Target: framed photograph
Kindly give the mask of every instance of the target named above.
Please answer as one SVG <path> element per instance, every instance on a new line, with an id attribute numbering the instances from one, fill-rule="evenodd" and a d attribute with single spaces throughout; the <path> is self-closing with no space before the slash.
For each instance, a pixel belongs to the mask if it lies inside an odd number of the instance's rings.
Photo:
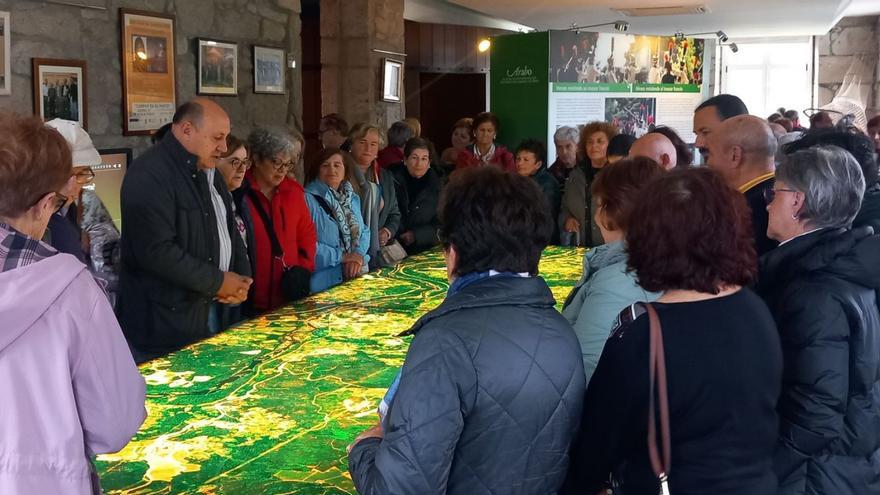
<path id="1" fill-rule="evenodd" d="M 128 166 L 132 160 L 132 150 L 128 148 L 120 148 L 116 149 L 98 149 L 103 164 L 91 167 L 95 174 L 95 178 L 91 186 L 104 204 L 117 228 L 121 230 L 121 208 L 120 197 L 122 182 Z"/>
<path id="2" fill-rule="evenodd" d="M 11 37 L 10 16 L 10 12 L 0 12 L 0 95 L 7 95 L 11 94 Z"/>
<path id="3" fill-rule="evenodd" d="M 403 83 L 403 62 L 387 58 L 383 60 L 383 100 L 393 102 L 400 102 Z"/>
<path id="4" fill-rule="evenodd" d="M 120 9 L 121 37 L 121 59 L 123 71 L 123 135 L 148 135 L 165 124 L 171 121 L 176 108 L 176 79 L 174 33 L 174 17 L 155 13 L 125 9 Z"/>
<path id="5" fill-rule="evenodd" d="M 33 80 L 34 112 L 46 121 L 58 118 L 79 122 L 82 127 L 87 130 L 87 101 L 86 62 L 79 60 L 43 59 L 34 58 L 32 62 L 33 68 Z"/>
<path id="6" fill-rule="evenodd" d="M 238 91 L 238 63 L 238 44 L 217 40 L 198 38 L 198 83 L 197 94 L 202 95 L 236 95 Z"/>
<path id="7" fill-rule="evenodd" d="M 254 93 L 280 94 L 285 94 L 285 55 L 283 49 L 259 46 L 253 46 L 254 73 Z"/>

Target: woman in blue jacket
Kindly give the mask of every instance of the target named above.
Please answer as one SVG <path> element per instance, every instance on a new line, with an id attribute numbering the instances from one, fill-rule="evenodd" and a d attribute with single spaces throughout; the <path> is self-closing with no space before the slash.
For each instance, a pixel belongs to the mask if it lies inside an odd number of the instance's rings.
<path id="1" fill-rule="evenodd" d="M 330 148 L 323 151 L 306 171 L 306 201 L 317 232 L 316 266 L 311 278 L 311 292 L 316 293 L 368 272 L 370 233 L 362 218 L 360 197 L 354 192 L 350 180 L 354 164 L 348 154 L 338 149 Z"/>

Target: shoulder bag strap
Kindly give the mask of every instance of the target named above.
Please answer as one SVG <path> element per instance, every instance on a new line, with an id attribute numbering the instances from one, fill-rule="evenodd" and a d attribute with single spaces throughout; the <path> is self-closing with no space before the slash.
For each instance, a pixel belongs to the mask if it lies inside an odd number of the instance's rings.
<path id="1" fill-rule="evenodd" d="M 283 250 L 274 230 L 274 226 L 272 220 L 262 206 L 261 202 L 255 191 L 249 188 L 248 193 L 256 210 L 262 221 L 272 244 L 272 253 L 273 257 L 279 258 L 283 261 Z"/>
<path id="2" fill-rule="evenodd" d="M 648 447 L 650 460 L 653 471 L 660 481 L 662 493 L 668 493 L 666 485 L 671 466 L 671 455 L 669 413 L 665 358 L 661 324 L 655 308 L 646 302 L 645 307 L 649 316 L 650 332 L 649 374 L 650 378 L 649 395 L 648 428 Z M 654 408 L 659 409 L 660 437 L 660 448 L 658 449 L 656 426 L 657 418 L 657 412 Z M 659 404 L 655 404 L 655 389 Z"/>
<path id="3" fill-rule="evenodd" d="M 337 229 L 340 239 L 340 244 L 342 244 L 343 233 L 343 229 L 336 218 L 335 214 L 332 208 L 325 198 L 314 193 L 310 193 L 318 203 L 322 209 L 337 225 Z M 352 240 L 352 244 L 354 244 L 355 240 Z"/>

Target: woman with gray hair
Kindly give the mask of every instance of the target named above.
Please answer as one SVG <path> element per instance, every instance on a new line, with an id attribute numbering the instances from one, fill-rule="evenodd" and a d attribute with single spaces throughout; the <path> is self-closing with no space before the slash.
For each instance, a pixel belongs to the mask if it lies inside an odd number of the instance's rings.
<path id="1" fill-rule="evenodd" d="M 771 310 L 779 330 L 784 356 L 783 389 L 777 407 L 781 422 L 773 465 L 780 483 L 780 494 L 813 493 L 860 494 L 880 492 L 880 317 L 876 295 L 880 285 L 880 239 L 870 227 L 850 229 L 859 210 L 865 186 L 862 170 L 851 154 L 835 146 L 820 146 L 799 151 L 787 156 L 777 169 L 774 188 L 765 192 L 769 214 L 768 236 L 780 242 L 780 246 L 761 257 L 758 291 Z"/>
<path id="2" fill-rule="evenodd" d="M 317 237 L 315 227 L 306 204 L 303 187 L 287 175 L 294 165 L 296 147 L 286 134 L 257 127 L 247 138 L 254 166 L 247 173 L 247 183 L 243 188 L 247 196 L 250 216 L 253 222 L 254 281 L 250 301 L 255 312 L 269 311 L 282 305 L 288 301 L 308 294 L 311 273 L 314 269 Z"/>

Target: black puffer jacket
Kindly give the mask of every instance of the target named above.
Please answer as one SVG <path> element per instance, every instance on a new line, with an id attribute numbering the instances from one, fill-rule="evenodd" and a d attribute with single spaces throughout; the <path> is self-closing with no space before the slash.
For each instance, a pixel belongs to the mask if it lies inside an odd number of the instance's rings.
<path id="1" fill-rule="evenodd" d="M 439 307 L 422 317 L 410 331 L 416 333 L 406 358 L 399 387 L 385 419 L 389 426 L 383 440 L 367 439 L 360 441 L 349 454 L 349 470 L 360 494 L 421 494 L 554 494 L 561 487 L 569 463 L 569 447 L 579 423 L 585 384 L 582 360 L 577 339 L 569 324 L 554 308 L 554 299 L 542 278 L 494 277 L 470 285 L 446 299 Z"/>
<path id="2" fill-rule="evenodd" d="M 825 229 L 794 239 L 762 257 L 758 291 L 768 304 L 779 328 L 784 357 L 783 389 L 778 406 L 780 417 L 780 436 L 774 460 L 782 494 L 811 494 L 860 495 L 880 493 L 880 316 L 877 303 L 877 290 L 880 286 L 880 236 L 873 236 L 870 228 L 853 230 Z"/>

